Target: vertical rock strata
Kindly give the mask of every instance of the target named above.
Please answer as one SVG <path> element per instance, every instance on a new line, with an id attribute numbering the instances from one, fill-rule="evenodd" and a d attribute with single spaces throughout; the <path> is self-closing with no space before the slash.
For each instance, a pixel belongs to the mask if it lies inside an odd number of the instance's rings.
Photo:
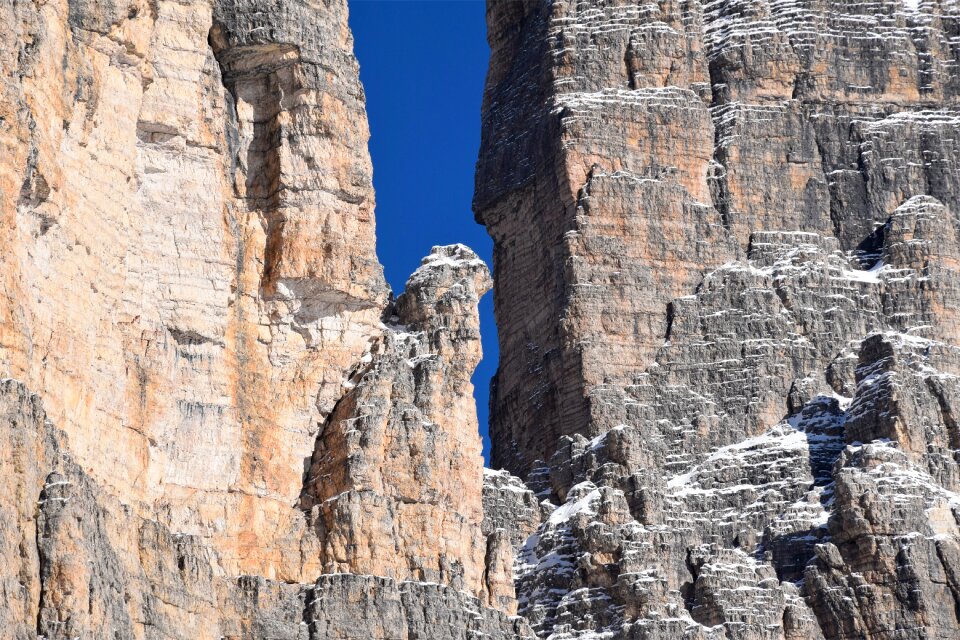
<path id="1" fill-rule="evenodd" d="M 491 555 L 498 538 L 484 526 L 481 451 L 470 377 L 480 357 L 478 299 L 491 287 L 486 265 L 464 246 L 437 247 L 394 301 L 376 257 L 368 126 L 344 1 L 179 1 L 0 0 L 0 152 L 0 263 L 0 482 L 6 498 L 0 505 L 0 637 L 21 639 L 168 638 L 531 638 L 516 610 L 509 545 Z"/>
<path id="2" fill-rule="evenodd" d="M 474 209 L 495 242 L 495 301 L 502 360 L 492 387 L 491 414 L 494 466 L 507 471 L 487 475 L 488 527 L 512 542 L 518 608 L 542 638 L 807 638 L 903 640 L 960 636 L 960 441 L 957 434 L 960 176 L 960 6 L 951 1 L 685 0 L 654 2 L 547 0 L 487 3 L 491 50 Z"/>
<path id="3" fill-rule="evenodd" d="M 3 164 L 12 184 L 3 201 L 4 254 L 2 362 L 7 374 L 43 394 L 49 418 L 69 435 L 79 463 L 105 488 L 144 513 L 155 513 L 173 529 L 211 538 L 233 571 L 299 581 L 317 568 L 302 565 L 295 503 L 318 425 L 341 394 L 340 385 L 375 336 L 388 293 L 376 258 L 366 120 L 343 5 L 311 8 L 296 2 L 267 13 L 245 3 L 101 3 L 74 1 L 43 4 L 3 2 L 11 53 L 4 106 L 4 134 L 15 150 Z"/>

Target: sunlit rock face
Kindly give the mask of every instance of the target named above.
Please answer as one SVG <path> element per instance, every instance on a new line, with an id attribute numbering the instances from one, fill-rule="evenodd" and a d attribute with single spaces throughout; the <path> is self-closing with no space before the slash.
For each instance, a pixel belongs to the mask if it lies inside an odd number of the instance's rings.
<path id="1" fill-rule="evenodd" d="M 488 267 L 463 245 L 435 248 L 395 301 L 376 258 L 368 126 L 344 1 L 263 3 L 247 0 L 102 2 L 65 0 L 37 3 L 0 0 L 0 88 L 0 244 L 0 481 L 8 498 L 0 507 L 0 627 L 12 638 L 404 638 L 531 637 L 527 624 L 515 617 L 511 551 L 484 525 L 481 450 L 470 378 L 481 356 L 477 302 L 490 287 Z"/>
<path id="2" fill-rule="evenodd" d="M 960 486 L 957 424 L 960 186 L 960 7 L 954 2 L 768 0 L 645 2 L 548 2 L 488 2 L 489 64 L 474 210 L 495 241 L 494 293 L 502 360 L 491 390 L 493 463 L 505 476 L 488 474 L 490 514 L 512 543 L 518 608 L 542 638 L 952 638 L 960 634 Z"/>
<path id="3" fill-rule="evenodd" d="M 488 596 L 475 597 L 464 589 L 432 581 L 416 580 L 410 571 L 392 570 L 404 579 L 344 572 L 322 574 L 302 583 L 276 581 L 253 575 L 236 576 L 222 563 L 215 545 L 199 536 L 175 532 L 156 520 L 143 517 L 109 494 L 76 463 L 69 452 L 69 439 L 44 416 L 41 397 L 31 393 L 19 382 L 8 379 L 0 382 L 0 482 L 6 498 L 0 508 L 0 554 L 5 570 L 0 577 L 0 589 L 5 595 L 0 617 L 5 638 L 119 638 L 248 639 L 373 638 L 379 640 L 414 637 L 440 640 L 482 637 L 509 640 L 534 637 L 523 619 L 486 606 Z M 371 536 L 402 551 L 413 547 L 368 523 L 362 531 L 351 532 L 359 539 Z M 442 549 L 451 565 L 457 563 L 456 549 Z M 437 513 L 441 507 L 425 504 L 420 511 Z M 385 574 L 391 569 L 385 564 L 372 569 Z M 470 520 L 460 526 L 465 530 L 475 523 Z M 357 562 L 340 569 L 361 567 Z"/>
<path id="4" fill-rule="evenodd" d="M 435 248 L 411 277 L 379 342 L 348 384 L 352 389 L 342 397 L 319 434 L 301 502 L 323 539 L 324 572 L 354 572 L 442 583 L 477 594 L 486 593 L 485 570 L 486 540 L 481 531 L 483 516 L 482 491 L 483 465 L 470 377 L 481 356 L 477 302 L 491 286 L 488 268 L 472 251 L 461 245 Z"/>
<path id="5" fill-rule="evenodd" d="M 223 560 L 233 571 L 296 581 L 315 572 L 318 565 L 302 563 L 295 503 L 319 424 L 342 393 L 340 385 L 377 336 L 388 293 L 376 258 L 367 124 L 343 5 L 308 10 L 296 4 L 268 15 L 235 3 L 119 3 L 59 2 L 38 7 L 6 2 L 4 23 L 16 27 L 4 49 L 11 52 L 5 98 L 5 175 L 2 363 L 6 373 L 42 395 L 49 417 L 68 434 L 77 462 L 106 489 L 142 513 L 154 514 L 172 529 L 213 539 Z"/>

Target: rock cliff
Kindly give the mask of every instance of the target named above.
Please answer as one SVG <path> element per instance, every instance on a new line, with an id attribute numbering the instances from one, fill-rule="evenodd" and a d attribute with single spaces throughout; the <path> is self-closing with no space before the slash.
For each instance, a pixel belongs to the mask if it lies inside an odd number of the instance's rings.
<path id="1" fill-rule="evenodd" d="M 376 257 L 368 126 L 345 2 L 174 1 L 0 0 L 3 81 L 0 107 L 2 275 L 0 279 L 0 480 L 7 497 L 0 506 L 0 638 L 518 638 L 532 636 L 516 610 L 509 547 L 484 526 L 481 447 L 470 378 L 480 357 L 478 299 L 492 286 L 486 264 L 464 246 L 436 247 L 394 300 Z"/>
<path id="2" fill-rule="evenodd" d="M 495 241 L 495 273 L 464 245 L 435 247 L 395 298 L 377 261 L 368 127 L 344 0 L 0 0 L 0 192 L 0 637 L 15 639 L 571 639 L 916 640 L 960 636 L 960 5 L 954 0 L 489 0 L 487 15 L 491 52 L 473 209 Z M 471 376 L 481 356 L 477 301 L 493 286 L 502 360 L 490 394 L 494 470 L 483 468 Z"/>
<path id="3" fill-rule="evenodd" d="M 519 477 L 490 484 L 497 516 L 511 521 L 518 608 L 542 638 L 952 638 L 960 635 L 960 507 L 957 426 L 960 182 L 960 4 L 937 0 L 685 0 L 654 2 L 488 2 L 491 54 L 474 208 L 495 241 L 495 300 L 502 360 L 491 390 L 493 464 Z"/>

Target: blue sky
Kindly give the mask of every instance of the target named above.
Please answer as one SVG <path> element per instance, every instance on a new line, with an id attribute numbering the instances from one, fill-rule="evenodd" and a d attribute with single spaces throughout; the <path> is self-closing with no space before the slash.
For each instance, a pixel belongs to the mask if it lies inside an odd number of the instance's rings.
<path id="1" fill-rule="evenodd" d="M 433 245 L 464 242 L 492 266 L 492 244 L 484 228 L 474 222 L 471 207 L 474 170 L 480 138 L 480 108 L 489 52 L 486 40 L 485 3 L 481 0 L 350 0 L 350 21 L 367 100 L 377 205 L 378 253 L 394 292 L 400 293 L 406 280 Z M 488 459 L 489 445 L 487 434 L 489 380 L 497 367 L 497 343 L 491 292 L 480 302 L 484 357 L 474 376 L 480 426 L 484 441 L 484 454 Z"/>

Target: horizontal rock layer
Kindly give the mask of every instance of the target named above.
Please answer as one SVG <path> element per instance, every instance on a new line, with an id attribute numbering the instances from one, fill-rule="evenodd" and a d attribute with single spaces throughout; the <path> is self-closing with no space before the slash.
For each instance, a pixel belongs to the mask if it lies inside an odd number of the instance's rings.
<path id="1" fill-rule="evenodd" d="M 495 297 L 502 363 L 492 386 L 491 423 L 494 465 L 520 477 L 488 476 L 492 515 L 513 542 L 518 607 L 542 638 L 951 638 L 960 633 L 958 451 L 955 412 L 960 208 L 960 11 L 956 2 L 758 0 L 641 2 L 488 2 L 491 53 L 473 209 L 495 241 Z M 540 524 L 533 530 L 527 515 L 540 500 Z"/>

